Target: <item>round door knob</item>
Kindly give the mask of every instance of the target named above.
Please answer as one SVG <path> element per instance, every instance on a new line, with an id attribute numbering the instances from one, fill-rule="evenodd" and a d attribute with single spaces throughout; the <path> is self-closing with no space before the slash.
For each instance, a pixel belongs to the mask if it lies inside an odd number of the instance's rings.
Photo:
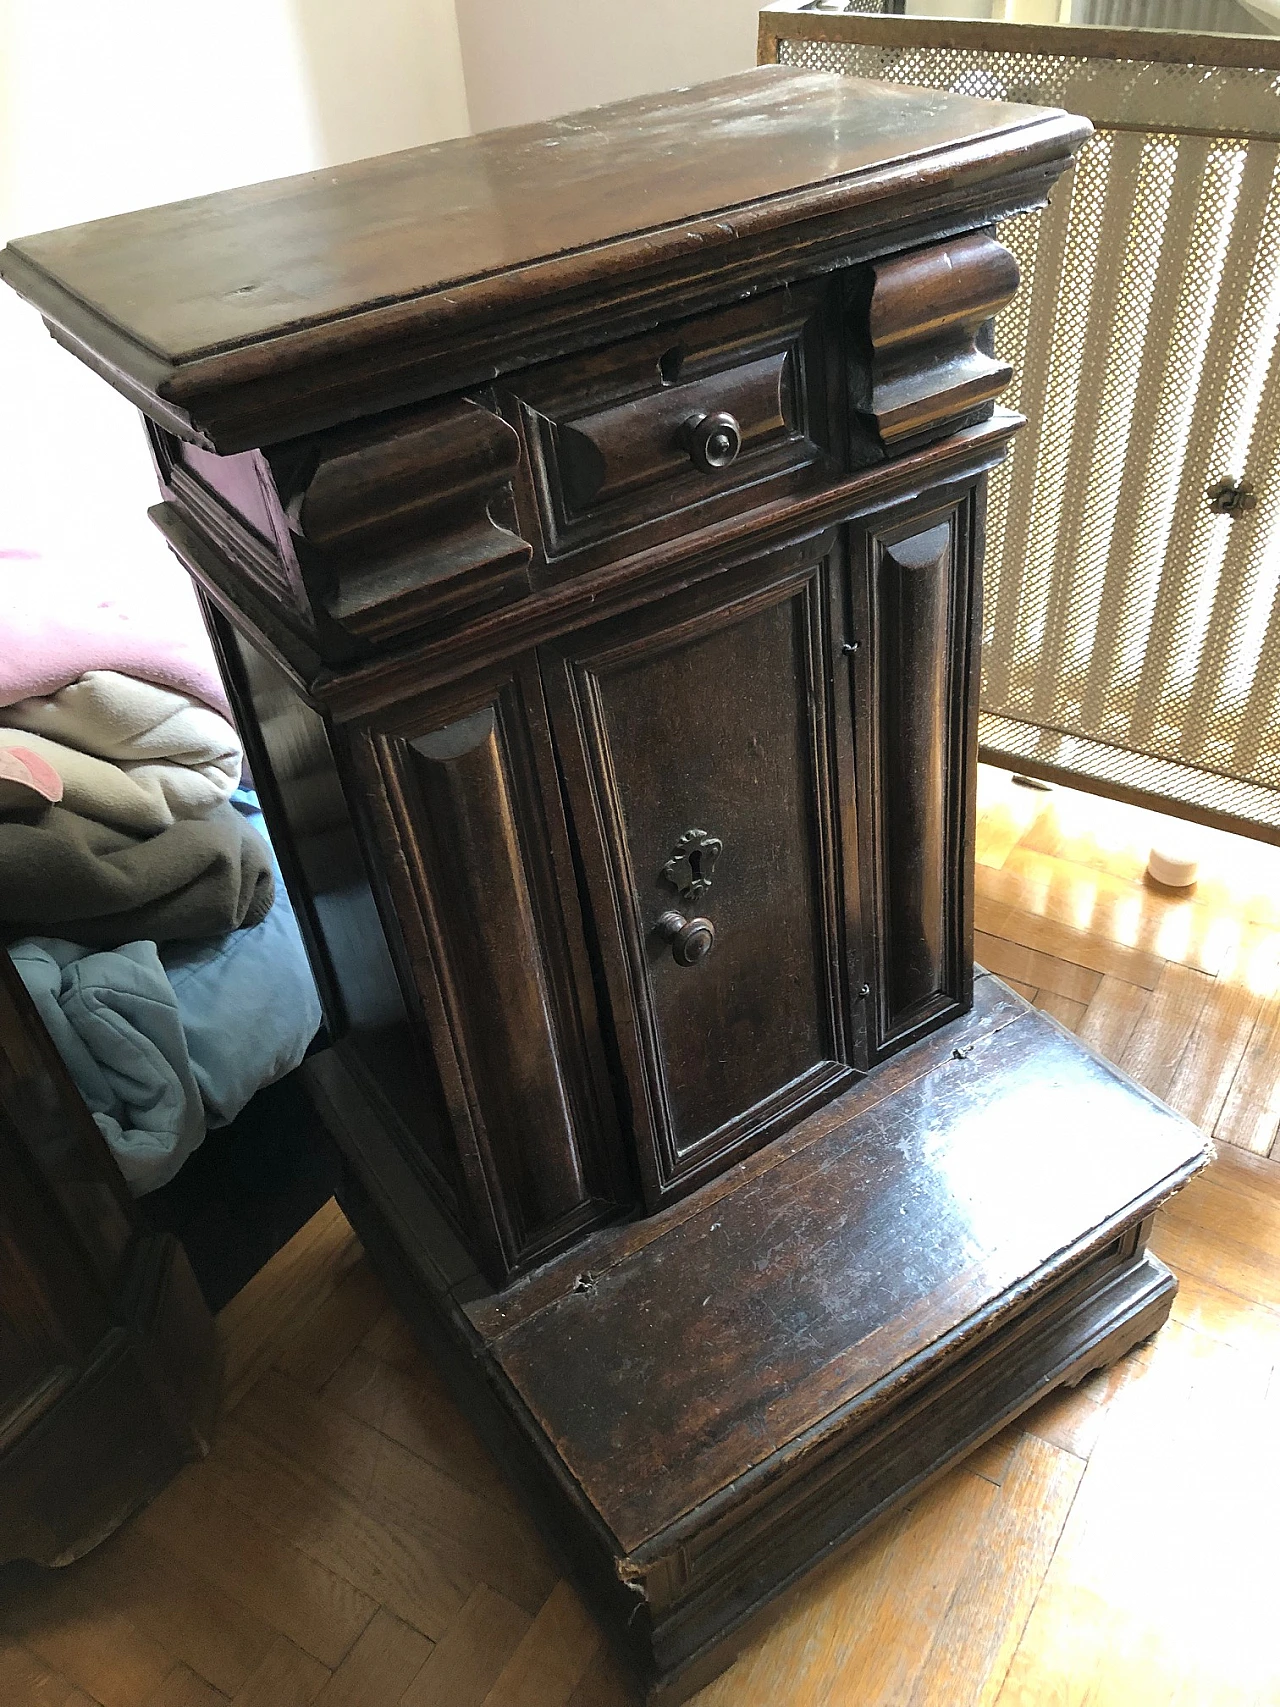
<path id="1" fill-rule="evenodd" d="M 720 412 L 691 417 L 684 427 L 685 441 L 692 460 L 703 472 L 713 473 L 729 467 L 739 455 L 742 440 L 740 427 L 733 415 L 726 412 Z"/>
<path id="2" fill-rule="evenodd" d="M 677 911 L 668 911 L 658 919 L 656 928 L 661 936 L 670 943 L 673 957 L 678 965 L 694 966 L 709 954 L 715 942 L 715 927 L 711 920 L 704 917 L 697 917 L 687 920 Z"/>

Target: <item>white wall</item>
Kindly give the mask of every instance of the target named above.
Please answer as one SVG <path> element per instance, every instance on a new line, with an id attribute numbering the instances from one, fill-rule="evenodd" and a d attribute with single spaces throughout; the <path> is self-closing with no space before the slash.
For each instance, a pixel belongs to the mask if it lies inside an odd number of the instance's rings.
<path id="1" fill-rule="evenodd" d="M 213 6 L 173 0 L 0 0 L 0 239 L 464 133 L 469 121 L 452 0 L 218 0 Z M 94 561 L 170 559 L 144 512 L 158 495 L 138 419 L 131 406 L 51 341 L 35 313 L 0 286 L 0 546 L 46 550 Z"/>
<path id="2" fill-rule="evenodd" d="M 114 0 L 0 0 L 0 239 L 306 169 L 723 75 L 754 64 L 759 0 L 455 0 L 413 0 Z M 143 515 L 156 492 L 137 417 L 126 403 L 50 340 L 33 311 L 0 288 L 0 545 L 56 549 L 104 560 L 163 551 Z"/>
<path id="3" fill-rule="evenodd" d="M 314 118 L 319 164 L 330 164 L 406 148 L 467 133 L 470 128 L 454 0 L 292 0 L 291 8 L 301 47 Z"/>
<path id="4" fill-rule="evenodd" d="M 755 64 L 758 14 L 763 0 L 456 0 L 471 122 L 475 130 L 545 118 L 632 95 L 653 92 L 728 74 Z"/>

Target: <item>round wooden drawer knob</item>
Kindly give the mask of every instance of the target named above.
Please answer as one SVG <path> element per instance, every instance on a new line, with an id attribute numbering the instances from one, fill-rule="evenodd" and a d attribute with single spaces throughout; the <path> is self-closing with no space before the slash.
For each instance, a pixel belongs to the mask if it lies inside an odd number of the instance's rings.
<path id="1" fill-rule="evenodd" d="M 693 417 L 685 425 L 685 440 L 694 464 L 705 472 L 714 473 L 729 467 L 738 456 L 742 441 L 740 425 L 731 413 L 719 412 Z"/>
<path id="2" fill-rule="evenodd" d="M 687 920 L 678 912 L 668 911 L 658 919 L 656 928 L 661 936 L 670 943 L 673 957 L 678 965 L 694 966 L 709 954 L 715 942 L 715 927 L 712 921 L 704 917 L 697 917 Z"/>

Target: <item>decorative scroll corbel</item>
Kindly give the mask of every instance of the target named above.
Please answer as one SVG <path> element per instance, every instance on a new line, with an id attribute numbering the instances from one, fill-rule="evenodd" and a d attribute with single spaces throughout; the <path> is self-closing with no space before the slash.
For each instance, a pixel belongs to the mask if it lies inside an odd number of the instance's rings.
<path id="1" fill-rule="evenodd" d="M 986 233 L 975 233 L 874 264 L 868 328 L 872 352 L 870 401 L 866 410 L 886 450 L 896 455 L 990 413 L 991 404 L 1012 379 L 1012 369 L 984 348 L 986 322 L 1013 298 L 1020 280 L 1016 260 L 1004 246 Z"/>
<path id="2" fill-rule="evenodd" d="M 371 643 L 402 633 L 418 624 L 509 601 L 527 592 L 531 547 L 499 519 L 510 506 L 511 483 L 521 454 L 518 435 L 499 415 L 466 398 L 455 398 L 375 418 L 267 452 L 306 578 L 319 595 L 329 618 L 346 632 Z"/>

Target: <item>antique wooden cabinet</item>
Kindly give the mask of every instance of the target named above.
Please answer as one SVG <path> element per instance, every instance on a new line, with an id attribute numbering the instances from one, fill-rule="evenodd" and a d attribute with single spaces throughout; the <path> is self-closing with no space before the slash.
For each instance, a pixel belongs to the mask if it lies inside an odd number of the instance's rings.
<path id="1" fill-rule="evenodd" d="M 722 1665 L 751 1613 L 788 1581 L 1044 1391 L 1113 1357 L 1164 1319 L 1174 1282 L 1142 1248 L 1153 1207 L 1203 1162 L 1203 1140 L 1036 1015 L 971 964 L 974 725 L 984 481 L 1020 422 L 994 402 L 1011 375 L 993 356 L 989 324 L 1019 282 L 997 222 L 1042 201 L 1089 129 L 1065 114 L 772 68 L 706 86 L 21 240 L 2 266 L 61 341 L 143 409 L 164 493 L 153 517 L 199 584 L 336 1040 L 311 1077 L 348 1157 L 347 1210 L 653 1697 L 680 1698 Z"/>
<path id="2" fill-rule="evenodd" d="M 172 1236 L 149 1232 L 143 1225 L 114 1161 L 7 955 L 0 947 L 0 1564 L 22 1557 L 48 1565 L 64 1564 L 92 1548 L 194 1456 L 206 1450 L 218 1409 L 221 1367 L 212 1323 L 183 1249 Z"/>

